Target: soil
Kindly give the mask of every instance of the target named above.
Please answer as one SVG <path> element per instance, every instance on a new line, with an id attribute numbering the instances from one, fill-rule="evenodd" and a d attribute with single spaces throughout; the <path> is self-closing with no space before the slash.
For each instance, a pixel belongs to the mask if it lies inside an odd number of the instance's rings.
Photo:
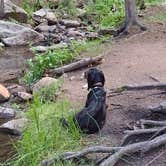
<path id="1" fill-rule="evenodd" d="M 140 85 L 166 82 L 166 32 L 166 22 L 150 20 L 149 17 L 154 16 L 165 11 L 165 7 L 155 7 L 147 8 L 144 12 L 144 16 L 141 20 L 149 30 L 143 33 L 137 33 L 134 35 L 129 36 L 122 39 L 113 40 L 108 43 L 102 45 L 104 58 L 104 62 L 98 67 L 104 72 L 106 79 L 107 100 L 108 107 L 107 112 L 107 121 L 105 126 L 102 131 L 102 137 L 98 134 L 90 135 L 85 138 L 86 145 L 90 146 L 98 144 L 102 144 L 110 146 L 118 146 L 123 138 L 125 130 L 133 129 L 137 121 L 141 119 L 166 120 L 166 116 L 152 115 L 147 109 L 148 106 L 156 104 L 165 101 L 166 95 L 155 95 L 158 93 L 163 91 L 159 90 L 150 90 L 126 92 L 122 93 L 118 96 L 110 97 L 110 89 L 120 87 L 129 84 L 138 84 Z M 83 86 L 86 83 L 85 80 L 81 80 L 81 76 L 88 68 L 69 73 L 67 78 L 64 78 L 64 88 L 69 99 L 74 103 L 77 109 L 81 107 L 85 103 L 87 91 Z M 166 162 L 165 156 L 166 154 L 166 148 L 165 147 L 155 150 L 147 154 L 139 154 L 122 159 L 116 166 L 165 166 Z M 98 155 L 97 157 L 93 155 L 94 158 L 98 159 Z M 153 161 L 156 156 L 157 158 Z"/>

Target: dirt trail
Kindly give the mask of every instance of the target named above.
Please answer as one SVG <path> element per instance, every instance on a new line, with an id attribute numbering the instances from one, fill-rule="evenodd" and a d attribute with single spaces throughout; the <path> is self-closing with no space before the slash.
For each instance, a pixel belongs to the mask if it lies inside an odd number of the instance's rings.
<path id="1" fill-rule="evenodd" d="M 143 20 L 148 29 L 145 33 L 133 35 L 128 38 L 126 38 L 115 41 L 102 45 L 103 49 L 104 61 L 99 67 L 104 72 L 106 79 L 106 87 L 105 85 L 107 91 L 112 88 L 116 88 L 128 84 L 145 84 L 161 82 L 166 82 L 166 22 L 162 22 L 160 21 L 154 22 L 147 20 L 148 17 L 157 13 L 161 12 L 166 10 L 165 8 L 161 7 L 154 7 L 149 9 L 145 12 L 146 14 Z M 140 110 L 142 107 L 146 107 L 166 100 L 166 95 L 150 96 L 154 93 L 159 93 L 155 91 L 143 91 L 137 92 L 125 93 L 121 96 L 113 97 L 108 97 L 107 100 L 108 105 L 107 122 L 102 132 L 102 138 L 99 139 L 98 135 L 91 135 L 86 138 L 89 145 L 100 143 L 113 146 L 119 144 L 123 136 L 124 136 L 123 131 L 127 129 L 132 128 L 133 123 L 142 118 L 149 118 L 155 119 L 160 117 L 149 117 L 149 112 Z M 84 81 L 80 79 L 82 73 L 87 70 L 88 68 L 73 72 L 67 74 L 70 76 L 64 79 L 64 87 L 67 91 L 67 95 L 70 100 L 77 105 L 76 108 L 80 107 L 80 103 L 84 103 L 86 98 L 87 90 L 82 88 L 85 83 Z M 132 165 L 137 166 L 144 166 L 155 157 L 161 153 L 161 150 L 150 153 L 150 155 L 143 155 L 133 156 L 125 162 L 119 163 L 118 166 L 128 166 Z M 150 166 L 162 166 L 166 165 L 166 161 L 165 157 L 166 149 L 163 149 L 162 154 L 157 160 L 153 162 Z M 120 108 L 116 108 L 115 104 L 120 105 Z M 70 78 L 74 76 L 74 78 L 71 82 Z"/>

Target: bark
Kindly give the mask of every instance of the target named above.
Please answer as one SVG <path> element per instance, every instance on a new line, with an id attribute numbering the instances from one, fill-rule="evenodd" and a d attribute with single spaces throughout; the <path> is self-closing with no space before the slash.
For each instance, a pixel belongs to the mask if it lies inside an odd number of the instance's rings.
<path id="1" fill-rule="evenodd" d="M 118 151 L 119 152 L 116 152 L 107 159 L 100 164 L 100 166 L 114 166 L 119 160 L 120 159 L 125 155 L 133 154 L 137 152 L 139 152 L 144 153 L 149 151 L 162 145 L 165 145 L 166 143 L 166 134 L 162 135 L 150 141 L 146 141 L 138 143 L 133 144 L 126 146 Z"/>
<path id="2" fill-rule="evenodd" d="M 121 35 L 128 34 L 129 32 L 129 28 L 133 26 L 138 26 L 142 32 L 143 31 L 147 29 L 139 23 L 138 20 L 136 8 L 136 0 L 125 0 L 125 21 L 121 28 L 117 31 L 117 35 Z"/>
<path id="3" fill-rule="evenodd" d="M 60 75 L 64 73 L 79 69 L 85 67 L 89 65 L 97 65 L 101 63 L 101 60 L 104 58 L 101 56 L 97 56 L 99 57 L 89 57 L 76 62 L 72 63 L 68 65 L 65 65 L 65 66 L 53 69 L 50 69 L 47 73 L 47 74 L 55 76 L 53 75 Z"/>

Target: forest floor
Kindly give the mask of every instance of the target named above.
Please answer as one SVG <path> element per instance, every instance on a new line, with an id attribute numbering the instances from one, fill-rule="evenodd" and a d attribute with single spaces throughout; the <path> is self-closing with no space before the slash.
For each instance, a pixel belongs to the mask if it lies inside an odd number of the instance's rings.
<path id="1" fill-rule="evenodd" d="M 140 18 L 140 20 L 148 29 L 146 32 L 137 34 L 120 39 L 110 41 L 101 46 L 103 51 L 104 59 L 103 63 L 98 67 L 104 72 L 106 79 L 107 101 L 108 106 L 107 113 L 107 121 L 105 127 L 103 128 L 101 138 L 98 134 L 90 135 L 85 138 L 87 147 L 89 145 L 103 144 L 111 146 L 118 146 L 124 135 L 123 132 L 128 129 L 132 129 L 136 122 L 141 119 L 166 119 L 166 117 L 162 117 L 158 115 L 152 116 L 149 112 L 142 109 L 155 104 L 162 102 L 166 100 L 166 95 L 153 95 L 162 91 L 158 90 L 151 90 L 123 92 L 121 95 L 110 97 L 110 89 L 120 87 L 129 84 L 138 84 L 140 85 L 158 83 L 166 83 L 166 16 L 165 21 L 163 16 L 166 12 L 166 8 L 162 6 L 156 6 L 152 7 L 148 7 L 143 13 L 144 17 Z M 64 87 L 67 96 L 71 102 L 75 103 L 73 107 L 80 108 L 85 102 L 87 93 L 87 90 L 82 88 L 86 82 L 80 79 L 83 72 L 88 68 L 73 72 L 67 74 L 70 76 L 64 79 Z M 139 154 L 122 159 L 117 165 L 120 166 L 166 166 L 166 149 L 164 146 L 162 149 L 156 150 L 148 154 Z"/>

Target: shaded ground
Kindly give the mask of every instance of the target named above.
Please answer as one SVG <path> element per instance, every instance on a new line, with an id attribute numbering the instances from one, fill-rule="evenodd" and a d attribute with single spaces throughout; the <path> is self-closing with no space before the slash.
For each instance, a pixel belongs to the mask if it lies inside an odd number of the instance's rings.
<path id="1" fill-rule="evenodd" d="M 106 78 L 106 89 L 108 93 L 110 88 L 116 88 L 128 84 L 144 84 L 162 82 L 166 82 L 166 35 L 166 22 L 160 21 L 154 21 L 152 16 L 160 13 L 164 11 L 165 13 L 165 8 L 161 7 L 153 7 L 145 11 L 146 16 L 143 20 L 145 24 L 149 30 L 144 33 L 134 35 L 130 37 L 111 42 L 103 45 L 104 49 L 103 55 L 104 53 L 105 60 L 101 66 L 98 67 L 104 71 Z M 158 115 L 151 115 L 143 108 L 166 100 L 166 95 L 151 95 L 149 94 L 157 93 L 157 89 L 153 91 L 125 92 L 125 94 L 114 97 L 107 97 L 108 108 L 107 117 L 107 122 L 102 132 L 102 137 L 99 137 L 99 135 L 91 135 L 86 138 L 88 145 L 104 144 L 112 146 L 118 145 L 124 135 L 123 131 L 127 129 L 132 129 L 132 127 L 137 120 L 146 118 L 149 119 L 166 119 L 166 117 L 161 117 Z M 81 75 L 86 69 L 82 69 L 82 70 L 70 73 L 68 78 L 65 78 L 64 87 L 67 91 L 67 95 L 70 100 L 71 101 L 75 102 L 78 108 L 79 105 L 77 103 L 84 103 L 86 98 L 87 90 L 80 88 L 86 83 L 80 79 Z M 158 151 L 156 149 L 154 152 L 147 154 L 139 154 L 125 159 L 117 165 L 122 166 L 144 166 L 147 164 L 151 166 L 162 166 L 166 165 L 166 158 L 165 160 L 166 148 Z M 159 157 L 150 164 L 149 162 L 153 160 L 157 156 Z M 68 79 L 74 76 L 74 78 L 72 81 Z"/>

